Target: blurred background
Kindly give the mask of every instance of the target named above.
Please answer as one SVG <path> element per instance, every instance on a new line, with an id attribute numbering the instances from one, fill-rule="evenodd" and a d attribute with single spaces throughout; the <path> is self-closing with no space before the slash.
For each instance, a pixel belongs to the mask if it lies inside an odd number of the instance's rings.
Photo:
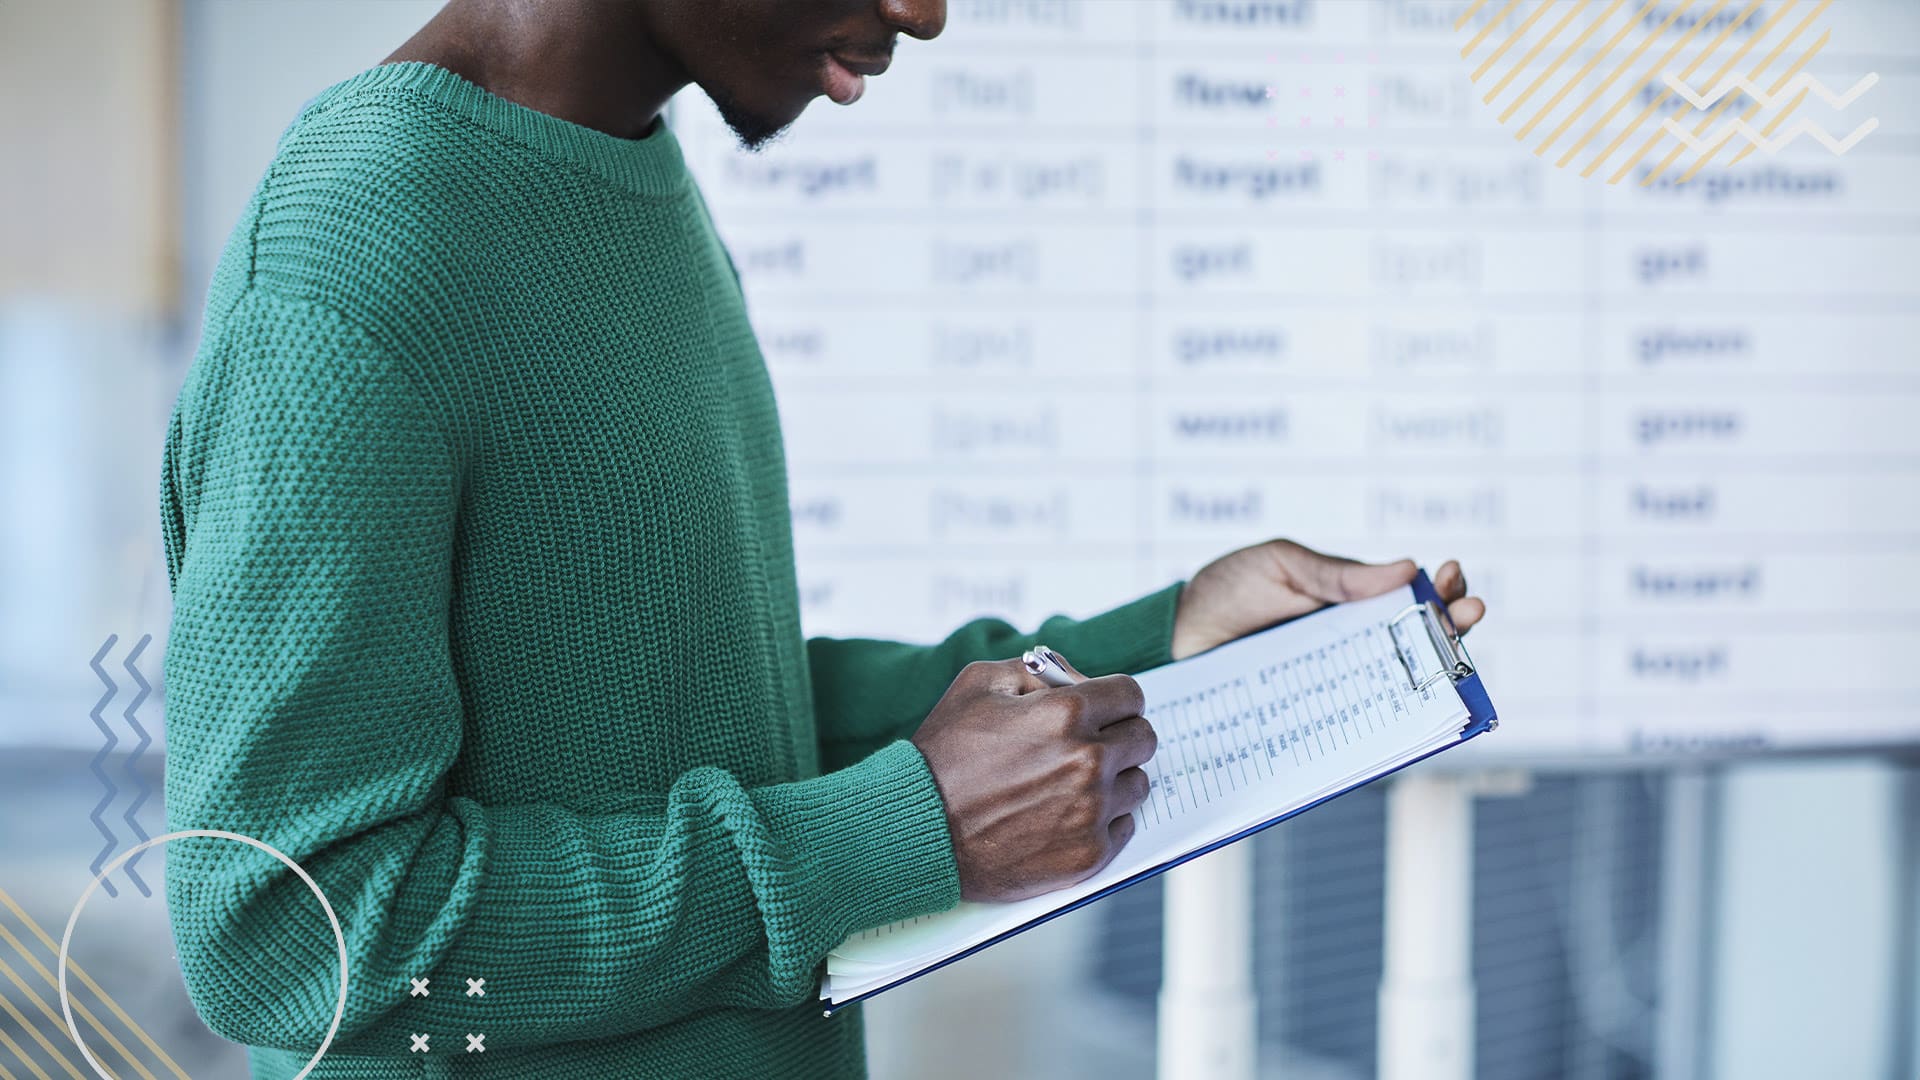
<path id="1" fill-rule="evenodd" d="M 1920 7 L 1898 0 L 1631 3 L 1660 45 L 1764 44 L 1804 18 L 1831 37 L 1805 68 L 1837 91 L 1879 77 L 1850 109 L 1805 108 L 1837 135 L 1874 116 L 1879 126 L 1843 156 L 1808 140 L 1685 179 L 1661 146 L 1614 185 L 1528 152 L 1481 102 L 1460 47 L 1482 27 L 1519 33 L 1530 4 L 1427 0 L 953 0 L 947 35 L 910 43 L 854 109 L 821 104 L 761 155 L 741 153 L 696 90 L 670 116 L 740 269 L 783 404 L 806 619 L 811 631 L 930 638 L 971 616 L 1094 612 L 1187 573 L 1225 549 L 1276 534 L 1361 557 L 1462 558 L 1494 614 L 1471 642 L 1504 726 L 1443 766 L 1471 806 L 1471 983 L 1475 1075 L 1491 1078 L 1915 1077 L 1920 880 L 1920 624 L 1920 258 Z M 168 590 L 156 517 L 163 428 L 194 348 L 210 267 L 288 121 L 319 90 L 380 60 L 432 14 L 433 0 L 0 0 L 0 977 L 0 1076 L 72 1075 L 50 951 L 94 867 L 160 827 Z M 1155 881 L 880 998 L 867 1013 L 875 1076 L 1151 1077 L 1163 888 Z M 1368 788 L 1252 840 L 1260 1075 L 1349 1079 L 1376 1075 L 1389 828 L 1387 792 Z M 245 1056 L 198 1025 L 174 967 L 156 850 L 92 899 L 73 941 L 103 1058 L 119 1076 L 243 1077 Z"/>

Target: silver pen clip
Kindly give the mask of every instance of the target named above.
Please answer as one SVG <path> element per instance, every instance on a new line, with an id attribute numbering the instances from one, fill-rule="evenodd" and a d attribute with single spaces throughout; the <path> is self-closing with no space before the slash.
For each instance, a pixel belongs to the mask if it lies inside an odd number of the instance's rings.
<path id="1" fill-rule="evenodd" d="M 1023 653 L 1021 660 L 1027 671 L 1043 681 L 1050 687 L 1062 687 L 1074 685 L 1076 681 L 1066 668 L 1060 655 L 1046 645 L 1037 645 Z"/>

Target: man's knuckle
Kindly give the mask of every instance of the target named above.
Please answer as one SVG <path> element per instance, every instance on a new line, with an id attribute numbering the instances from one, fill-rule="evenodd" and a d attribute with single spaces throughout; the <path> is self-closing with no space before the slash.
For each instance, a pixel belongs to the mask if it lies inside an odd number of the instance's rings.
<path id="1" fill-rule="evenodd" d="M 1085 698 L 1077 694 L 1056 695 L 1058 718 L 1063 725 L 1069 727 L 1077 726 L 1086 718 L 1088 706 Z"/>
<path id="2" fill-rule="evenodd" d="M 1090 794 L 1082 793 L 1069 801 L 1063 814 L 1063 822 L 1071 832 L 1082 833 L 1090 831 L 1097 822 L 1099 810 L 1098 802 Z"/>

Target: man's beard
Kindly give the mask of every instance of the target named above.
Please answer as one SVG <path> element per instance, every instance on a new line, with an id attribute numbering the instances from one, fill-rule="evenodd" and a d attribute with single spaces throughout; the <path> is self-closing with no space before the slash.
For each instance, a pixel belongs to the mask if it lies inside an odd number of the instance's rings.
<path id="1" fill-rule="evenodd" d="M 733 132 L 743 148 L 751 152 L 756 152 L 784 133 L 791 123 L 774 124 L 746 110 L 731 95 L 703 87 L 715 105 L 722 119 Z"/>

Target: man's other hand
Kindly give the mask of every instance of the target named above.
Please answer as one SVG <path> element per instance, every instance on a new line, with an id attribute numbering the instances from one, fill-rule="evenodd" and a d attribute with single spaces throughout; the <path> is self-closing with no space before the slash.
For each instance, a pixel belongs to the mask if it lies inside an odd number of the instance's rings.
<path id="1" fill-rule="evenodd" d="M 1178 660 L 1331 604 L 1369 598 L 1410 583 L 1418 570 L 1412 559 L 1377 565 L 1323 554 L 1288 540 L 1274 540 L 1230 553 L 1200 569 L 1182 591 L 1176 610 L 1171 656 Z M 1483 618 L 1487 609 L 1481 599 L 1469 595 L 1460 563 L 1449 559 L 1438 571 L 1433 581 L 1457 630 L 1464 633 Z"/>
<path id="2" fill-rule="evenodd" d="M 1145 705 L 1138 683 L 1124 674 L 1084 680 L 1067 687 L 1049 688 L 1016 660 L 972 663 L 961 672 L 912 738 L 925 758 L 944 799 L 964 900 L 1011 901 L 1062 888 L 1087 878 L 1106 866 L 1134 833 L 1133 811 L 1146 799 L 1150 783 L 1140 767 L 1155 754 L 1156 736 L 1142 713 Z"/>

